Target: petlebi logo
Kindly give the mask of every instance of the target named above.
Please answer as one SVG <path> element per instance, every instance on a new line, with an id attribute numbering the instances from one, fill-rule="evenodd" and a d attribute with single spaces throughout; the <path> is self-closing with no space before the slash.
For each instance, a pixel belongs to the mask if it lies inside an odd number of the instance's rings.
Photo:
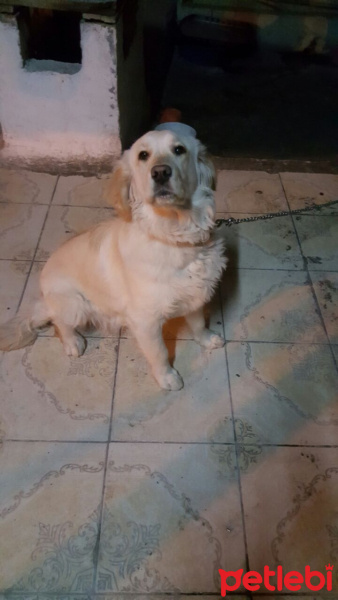
<path id="1" fill-rule="evenodd" d="M 334 565 L 328 564 L 326 567 L 326 573 L 314 570 L 312 571 L 309 565 L 305 566 L 304 574 L 298 571 L 294 571 L 284 572 L 282 566 L 277 566 L 276 570 L 270 570 L 269 566 L 264 566 L 263 575 L 256 571 L 248 571 L 245 574 L 243 568 L 236 571 L 226 571 L 219 568 L 219 572 L 221 579 L 221 593 L 222 597 L 226 596 L 228 592 L 233 592 L 239 589 L 241 585 L 248 591 L 257 591 L 261 589 L 271 591 L 298 591 L 302 590 L 319 591 L 323 589 L 328 591 L 332 591 L 332 573 Z M 232 580 L 235 579 L 235 584 Z"/>

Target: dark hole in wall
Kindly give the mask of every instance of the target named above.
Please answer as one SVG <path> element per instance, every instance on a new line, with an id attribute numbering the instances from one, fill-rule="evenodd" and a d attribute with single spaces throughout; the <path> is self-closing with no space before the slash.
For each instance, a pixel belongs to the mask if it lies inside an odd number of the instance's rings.
<path id="1" fill-rule="evenodd" d="M 17 7 L 17 19 L 20 36 L 21 52 L 24 64 L 30 59 L 41 60 L 50 60 L 68 63 L 76 63 L 80 64 L 82 60 L 80 27 L 81 13 L 23 7 Z"/>

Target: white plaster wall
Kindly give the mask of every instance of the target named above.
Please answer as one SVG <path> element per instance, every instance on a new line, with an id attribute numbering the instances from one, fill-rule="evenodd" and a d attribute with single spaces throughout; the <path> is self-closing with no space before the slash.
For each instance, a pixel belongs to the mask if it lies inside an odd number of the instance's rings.
<path id="1" fill-rule="evenodd" d="M 94 23 L 81 23 L 82 67 L 75 75 L 49 71 L 28 71 L 22 65 L 19 43 L 19 35 L 15 18 L 7 17 L 5 22 L 0 22 L 0 119 L 5 147 L 2 152 L 15 156 L 59 159 L 63 162 L 69 158 L 82 160 L 119 155 L 121 150 L 117 96 L 116 57 L 116 32 L 113 26 Z"/>

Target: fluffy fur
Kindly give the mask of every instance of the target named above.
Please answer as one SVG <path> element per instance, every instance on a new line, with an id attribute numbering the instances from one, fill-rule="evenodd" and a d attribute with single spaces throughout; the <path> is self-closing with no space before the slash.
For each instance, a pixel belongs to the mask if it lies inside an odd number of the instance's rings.
<path id="1" fill-rule="evenodd" d="M 151 368 L 153 375 L 161 387 L 168 390 L 178 390 L 184 385 L 178 372 L 169 364 L 167 350 L 162 338 L 162 325 L 167 319 L 184 315 L 196 341 L 206 348 L 212 349 L 224 345 L 224 339 L 204 327 L 203 305 L 209 300 L 225 266 L 222 240 L 216 240 L 213 228 L 215 209 L 213 193 L 215 174 L 204 147 L 192 137 L 181 137 L 168 131 L 156 131 L 145 134 L 122 157 L 115 169 L 108 192 L 109 199 L 115 206 L 119 216 L 73 238 L 65 243 L 53 254 L 44 267 L 40 281 L 41 299 L 27 316 L 18 316 L 0 328 L 0 348 L 9 351 L 33 343 L 40 328 L 49 323 L 54 325 L 68 356 L 79 356 L 85 351 L 85 340 L 76 330 L 90 323 L 101 329 L 109 329 L 113 326 L 125 324 L 130 327 Z"/>

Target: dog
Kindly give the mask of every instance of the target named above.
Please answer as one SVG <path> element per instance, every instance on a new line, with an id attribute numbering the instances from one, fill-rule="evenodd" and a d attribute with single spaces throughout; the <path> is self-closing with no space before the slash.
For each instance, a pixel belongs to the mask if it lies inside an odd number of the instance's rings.
<path id="1" fill-rule="evenodd" d="M 166 390 L 180 390 L 184 385 L 179 373 L 170 365 L 162 334 L 163 323 L 170 318 L 184 316 L 195 340 L 206 349 L 220 348 L 225 344 L 223 338 L 205 327 L 203 307 L 209 301 L 225 267 L 223 240 L 216 238 L 214 225 L 215 209 L 214 195 L 215 171 L 203 145 L 194 136 L 184 136 L 168 131 L 151 131 L 136 141 L 129 150 L 125 151 L 115 168 L 108 189 L 107 196 L 118 215 L 70 239 L 52 254 L 43 269 L 40 281 L 41 298 L 27 315 L 18 315 L 0 328 L 0 349 L 8 351 L 32 344 L 41 328 L 53 324 L 67 355 L 78 358 L 85 351 L 85 339 L 76 331 L 90 324 L 101 330 L 110 330 L 125 324 L 131 329 L 160 387 Z"/>

